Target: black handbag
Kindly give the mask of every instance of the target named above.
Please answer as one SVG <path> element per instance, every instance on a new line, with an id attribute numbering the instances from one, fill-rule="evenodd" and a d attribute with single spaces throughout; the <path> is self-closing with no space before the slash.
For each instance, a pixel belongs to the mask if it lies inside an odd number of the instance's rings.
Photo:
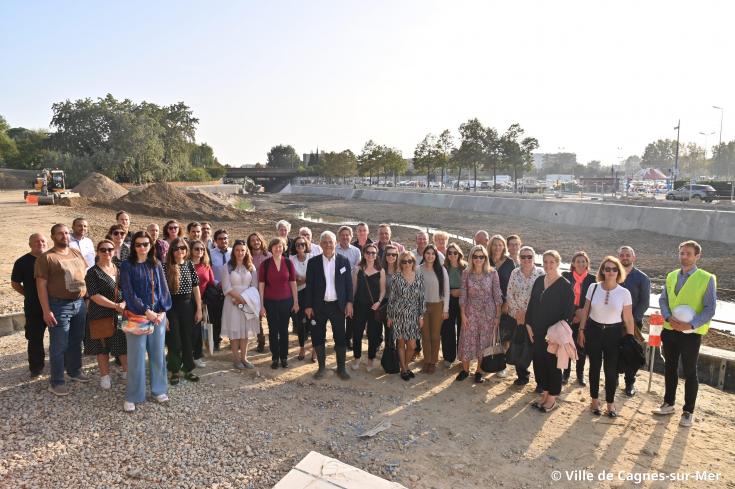
<path id="1" fill-rule="evenodd" d="M 219 288 L 212 284 L 208 284 L 204 292 L 203 300 L 205 304 L 217 304 L 224 300 L 224 295 Z"/>
<path id="2" fill-rule="evenodd" d="M 498 337 L 499 326 L 495 331 L 493 337 L 493 341 L 490 347 L 486 348 L 484 352 L 480 367 L 483 372 L 490 373 L 500 372 L 506 368 L 506 356 L 503 347 Z"/>
<path id="3" fill-rule="evenodd" d="M 500 322 L 499 326 L 500 332 L 500 340 L 502 343 L 512 341 L 514 337 L 517 324 L 515 319 L 511 316 L 507 314 L 502 314 L 500 318 Z"/>
<path id="4" fill-rule="evenodd" d="M 525 330 L 525 326 L 523 326 L 526 339 L 526 341 L 520 342 L 513 341 L 511 344 L 509 349 L 506 354 L 506 363 L 521 368 L 528 368 L 532 361 L 533 357 L 533 347 L 528 338 L 527 332 Z"/>
<path id="5" fill-rule="evenodd" d="M 395 342 L 393 332 L 393 327 L 387 328 L 387 332 L 385 342 L 385 346 L 381 360 L 381 366 L 387 374 L 395 374 L 400 372 L 400 361 L 398 352 L 395 346 Z"/>

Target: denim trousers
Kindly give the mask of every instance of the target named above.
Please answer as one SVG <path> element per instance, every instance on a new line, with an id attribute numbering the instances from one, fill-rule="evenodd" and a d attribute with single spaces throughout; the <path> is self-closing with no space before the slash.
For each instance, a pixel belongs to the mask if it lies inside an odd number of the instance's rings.
<path id="1" fill-rule="evenodd" d="M 125 400 L 134 403 L 144 402 L 146 391 L 146 353 L 148 354 L 151 380 L 151 394 L 155 396 L 167 393 L 168 387 L 167 374 L 164 351 L 166 325 L 168 320 L 164 317 L 160 324 L 154 327 L 154 332 L 148 335 L 137 335 L 126 333 L 128 362 L 128 373 Z"/>
<path id="2" fill-rule="evenodd" d="M 72 377 L 80 376 L 82 361 L 82 345 L 86 315 L 86 307 L 83 299 L 67 300 L 49 297 L 49 306 L 57 322 L 56 326 L 50 327 L 49 332 L 50 341 L 49 352 L 51 371 L 50 384 L 56 386 L 65 384 L 64 370 Z"/>

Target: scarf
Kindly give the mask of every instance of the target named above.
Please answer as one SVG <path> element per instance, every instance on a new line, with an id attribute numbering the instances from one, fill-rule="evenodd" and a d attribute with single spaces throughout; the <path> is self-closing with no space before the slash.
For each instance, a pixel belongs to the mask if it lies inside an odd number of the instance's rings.
<path id="1" fill-rule="evenodd" d="M 575 306 L 579 307 L 581 300 L 581 290 L 582 284 L 589 272 L 585 271 L 581 274 L 577 274 L 577 271 L 572 270 L 573 277 L 574 281 L 573 292 L 574 290 L 574 302 Z"/>

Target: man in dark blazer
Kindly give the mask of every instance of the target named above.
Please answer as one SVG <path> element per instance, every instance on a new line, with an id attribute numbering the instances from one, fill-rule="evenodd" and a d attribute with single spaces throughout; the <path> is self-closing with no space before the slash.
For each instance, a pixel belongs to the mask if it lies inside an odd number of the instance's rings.
<path id="1" fill-rule="evenodd" d="M 313 257 L 308 261 L 306 275 L 305 303 L 303 305 L 307 318 L 315 320 L 316 324 L 312 324 L 311 331 L 313 347 L 317 354 L 319 368 L 314 377 L 318 379 L 323 377 L 325 372 L 325 358 L 326 324 L 328 319 L 331 323 L 338 365 L 337 374 L 341 379 L 346 380 L 350 378 L 345 367 L 346 359 L 345 317 L 352 317 L 353 295 L 351 266 L 349 260 L 335 252 L 336 236 L 330 230 L 321 233 L 320 244 L 324 253 Z"/>

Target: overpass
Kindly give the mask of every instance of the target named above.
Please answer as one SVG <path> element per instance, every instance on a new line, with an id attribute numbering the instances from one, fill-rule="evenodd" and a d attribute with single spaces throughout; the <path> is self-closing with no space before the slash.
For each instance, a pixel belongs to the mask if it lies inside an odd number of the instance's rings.
<path id="1" fill-rule="evenodd" d="M 306 176 L 314 174 L 310 171 L 300 173 L 297 169 L 291 168 L 283 168 L 263 167 L 259 168 L 253 167 L 237 167 L 233 168 L 227 168 L 225 174 L 224 179 L 250 178 L 258 184 L 263 186 L 268 192 L 278 192 L 289 183 L 291 179 L 300 176 Z"/>

